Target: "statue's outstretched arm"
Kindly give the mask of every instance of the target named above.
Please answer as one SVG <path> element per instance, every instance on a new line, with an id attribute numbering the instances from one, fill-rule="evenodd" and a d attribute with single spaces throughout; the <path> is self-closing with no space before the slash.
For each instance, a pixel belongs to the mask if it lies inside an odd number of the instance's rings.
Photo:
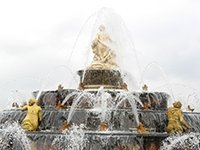
<path id="1" fill-rule="evenodd" d="M 20 107 L 20 111 L 21 109 L 23 111 L 28 109 L 28 106 L 26 105 L 22 107 Z"/>

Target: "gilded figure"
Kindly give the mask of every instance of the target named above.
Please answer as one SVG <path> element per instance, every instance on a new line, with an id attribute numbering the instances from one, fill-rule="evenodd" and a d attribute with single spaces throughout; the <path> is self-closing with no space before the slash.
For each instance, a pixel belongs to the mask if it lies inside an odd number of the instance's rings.
<path id="1" fill-rule="evenodd" d="M 91 65 L 89 68 L 90 69 L 117 69 L 118 66 L 117 66 L 115 58 L 116 57 L 114 52 L 111 48 L 111 45 L 112 41 L 110 37 L 106 31 L 106 29 L 104 25 L 100 25 L 99 30 L 99 31 L 96 35 L 96 36 L 91 45 L 93 52 L 94 55 L 92 64 Z"/>
<path id="2" fill-rule="evenodd" d="M 35 99 L 31 99 L 28 101 L 28 105 L 23 106 L 21 109 L 22 110 L 27 110 L 27 112 L 26 116 L 22 122 L 22 128 L 26 130 L 27 131 L 34 131 L 38 130 L 39 125 L 42 120 L 42 111 L 41 107 L 37 105 L 37 101 Z"/>
<path id="3" fill-rule="evenodd" d="M 180 134 L 186 131 L 191 128 L 190 127 L 189 124 L 185 121 L 183 113 L 181 110 L 182 105 L 180 101 L 176 101 L 178 102 L 174 102 L 172 107 L 168 108 L 167 113 L 168 124 L 166 130 L 168 133 L 173 134 Z"/>

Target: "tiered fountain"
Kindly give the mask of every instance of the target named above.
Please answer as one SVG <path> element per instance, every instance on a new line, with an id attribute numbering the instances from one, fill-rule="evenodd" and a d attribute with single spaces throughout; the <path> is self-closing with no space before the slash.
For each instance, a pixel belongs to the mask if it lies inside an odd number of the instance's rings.
<path id="1" fill-rule="evenodd" d="M 24 132 L 19 125 L 25 117 L 26 113 L 18 109 L 4 110 L 1 115 L 0 119 L 1 127 L 0 149 L 30 149 L 43 150 L 48 149 L 55 150 L 70 149 L 77 150 L 81 149 L 88 150 L 99 150 L 103 149 L 110 150 L 155 150 L 161 148 L 161 143 L 165 138 L 169 136 L 165 131 L 167 124 L 166 112 L 169 95 L 163 92 L 148 92 L 147 86 L 145 85 L 142 92 L 136 92 L 128 90 L 129 83 L 125 83 L 119 66 L 116 60 L 117 55 L 112 45 L 112 36 L 106 32 L 106 26 L 101 24 L 97 33 L 91 44 L 93 55 L 92 63 L 82 70 L 77 71 L 80 78 L 80 82 L 77 89 L 64 89 L 61 85 L 57 90 L 53 91 L 34 92 L 35 95 L 41 93 L 38 100 L 38 105 L 42 107 L 42 120 L 37 131 L 28 131 Z M 200 115 L 198 113 L 185 113 L 186 118 L 192 127 L 193 132 L 200 132 L 199 120 Z"/>

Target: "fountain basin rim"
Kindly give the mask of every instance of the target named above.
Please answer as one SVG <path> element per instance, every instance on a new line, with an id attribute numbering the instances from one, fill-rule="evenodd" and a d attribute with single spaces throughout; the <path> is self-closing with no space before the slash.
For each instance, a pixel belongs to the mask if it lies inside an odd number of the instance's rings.
<path id="1" fill-rule="evenodd" d="M 120 89 L 113 89 L 115 88 L 111 89 L 105 87 L 107 86 L 102 85 L 102 88 L 103 86 L 105 91 L 114 92 L 122 92 L 126 90 Z M 100 90 L 98 89 L 93 88 L 95 89 L 90 88 L 92 89 L 84 89 L 84 91 L 89 92 L 98 92 Z"/>
<path id="2" fill-rule="evenodd" d="M 150 132 L 147 134 L 142 134 L 134 132 L 126 131 L 102 131 L 104 132 L 100 131 L 84 131 L 84 134 L 87 135 L 96 136 L 94 135 L 103 136 L 137 136 L 141 137 L 139 136 L 146 137 L 167 137 L 170 135 L 165 132 L 164 133 L 154 132 Z M 34 135 L 52 135 L 65 136 L 66 134 L 58 132 L 45 132 L 37 131 L 33 132 L 28 131 L 24 132 L 29 136 Z"/>
<path id="3" fill-rule="evenodd" d="M 65 109 L 62 109 L 58 110 L 54 108 L 53 110 L 51 106 L 50 108 L 44 108 L 41 110 L 48 112 L 68 112 L 70 111 L 70 107 Z M 150 112 L 155 113 L 165 113 L 166 111 L 165 109 L 157 110 L 148 110 L 144 111 L 140 109 L 138 109 L 138 112 L 147 113 L 152 113 Z M 89 112 L 93 112 L 93 108 L 76 108 L 77 113 L 79 111 Z M 2 113 L 11 112 L 22 112 L 22 113 L 24 112 L 19 109 L 5 109 L 7 110 L 3 110 Z M 130 112 L 128 111 L 132 112 L 132 109 L 130 108 L 123 109 L 117 108 L 119 109 L 111 109 L 114 111 L 126 111 Z M 199 113 L 195 112 L 197 113 L 192 112 L 194 113 L 189 112 L 185 112 L 183 113 L 190 114 L 200 114 L 200 111 Z"/>
<path id="4" fill-rule="evenodd" d="M 166 113 L 167 110 L 166 109 L 154 110 L 144 110 L 146 111 L 139 109 L 138 108 L 138 112 L 147 113 Z M 46 111 L 53 112 L 51 111 L 58 112 L 62 112 L 69 111 L 70 109 L 70 107 L 65 109 L 58 110 L 54 109 L 53 110 L 51 106 L 50 108 L 44 108 L 41 110 Z M 1 113 L 10 112 L 15 112 L 13 111 L 17 112 L 15 111 L 19 112 L 23 112 L 19 109 L 5 109 L 4 111 L 3 109 Z M 86 111 L 84 112 L 90 111 L 93 109 L 91 108 L 76 108 L 76 111 Z M 124 110 L 132 112 L 132 109 L 130 108 L 122 109 L 118 108 L 117 110 L 113 109 L 113 111 L 126 111 Z M 190 115 L 195 114 L 200 114 L 200 112 L 188 112 L 186 111 L 182 113 Z"/>

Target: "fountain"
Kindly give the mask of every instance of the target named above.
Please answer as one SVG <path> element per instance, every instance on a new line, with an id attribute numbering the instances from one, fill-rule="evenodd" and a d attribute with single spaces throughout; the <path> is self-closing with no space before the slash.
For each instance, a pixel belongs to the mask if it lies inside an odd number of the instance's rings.
<path id="1" fill-rule="evenodd" d="M 192 147 L 198 147 L 199 135 L 193 134 L 186 135 L 180 138 L 185 140 L 182 142 L 179 140 L 175 143 L 166 131 L 167 123 L 167 119 L 166 112 L 170 95 L 164 92 L 148 92 L 148 85 L 144 85 L 142 91 L 129 90 L 129 83 L 124 80 L 120 64 L 118 64 L 119 50 L 121 46 L 117 47 L 115 44 L 116 42 L 107 31 L 107 26 L 109 23 L 104 20 L 104 22 L 98 21 L 99 29 L 91 42 L 90 41 L 93 57 L 92 61 L 84 68 L 77 71 L 80 81 L 77 89 L 66 89 L 60 84 L 57 90 L 47 91 L 35 91 L 33 93 L 38 100 L 38 104 L 42 109 L 42 119 L 36 131 L 30 131 L 24 130 L 19 126 L 25 117 L 26 113 L 17 108 L 2 111 L 0 118 L 0 135 L 1 149 L 20 149 L 43 150 L 47 149 L 56 150 L 66 149 L 69 150 L 99 150 L 103 149 L 110 150 L 150 150 L 165 149 L 172 144 L 171 148 L 175 148 L 177 143 L 191 143 L 191 139 L 195 139 L 196 144 Z M 191 131 L 198 133 L 200 132 L 200 128 L 199 124 L 200 114 L 193 112 L 184 113 L 186 120 L 191 126 Z M 185 149 L 185 147 L 181 148 L 179 149 Z M 177 137 L 172 137 L 178 139 Z"/>

